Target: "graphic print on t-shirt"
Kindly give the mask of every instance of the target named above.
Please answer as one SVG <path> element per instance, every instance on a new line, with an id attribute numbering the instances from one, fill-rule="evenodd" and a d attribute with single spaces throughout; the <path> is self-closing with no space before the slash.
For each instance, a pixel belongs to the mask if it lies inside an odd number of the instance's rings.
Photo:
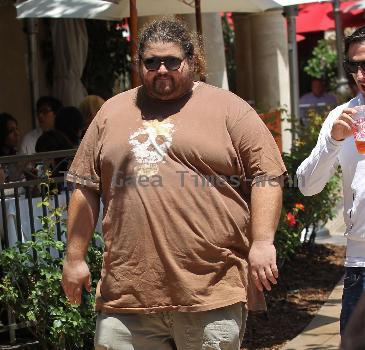
<path id="1" fill-rule="evenodd" d="M 140 128 L 129 137 L 129 142 L 132 146 L 132 150 L 134 154 L 137 164 L 134 170 L 138 176 L 152 176 L 158 174 L 158 164 L 162 162 L 163 163 L 168 150 L 172 143 L 172 136 L 174 132 L 174 125 L 167 119 L 160 122 L 158 120 L 146 121 L 143 122 L 143 127 Z"/>

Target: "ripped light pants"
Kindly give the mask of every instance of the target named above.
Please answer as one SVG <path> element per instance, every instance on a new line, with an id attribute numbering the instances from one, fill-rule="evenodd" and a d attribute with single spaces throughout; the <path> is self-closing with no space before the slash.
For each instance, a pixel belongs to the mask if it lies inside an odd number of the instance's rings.
<path id="1" fill-rule="evenodd" d="M 203 312 L 182 312 L 172 311 L 149 314 L 126 313 L 120 314 L 109 314 L 99 313 L 96 324 L 95 345 L 95 350 L 239 350 L 244 333 L 247 314 L 246 306 L 242 302 L 230 306 Z"/>

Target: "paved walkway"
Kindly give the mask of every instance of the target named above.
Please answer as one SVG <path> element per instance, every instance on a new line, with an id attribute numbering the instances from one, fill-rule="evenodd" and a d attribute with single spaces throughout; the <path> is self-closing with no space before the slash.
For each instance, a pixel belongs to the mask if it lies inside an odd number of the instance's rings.
<path id="1" fill-rule="evenodd" d="M 341 309 L 341 301 L 343 284 L 343 280 L 341 279 L 330 295 L 327 301 L 318 312 L 315 317 L 305 329 L 304 331 L 285 345 L 281 350 L 335 350 L 339 349 L 340 340 L 339 329 L 339 317 Z M 346 239 L 343 235 L 343 225 L 337 222 L 333 226 L 329 228 L 331 231 L 331 235 L 324 237 L 320 237 L 316 239 L 316 243 L 346 245 Z"/>
<path id="2" fill-rule="evenodd" d="M 330 295 L 327 301 L 318 312 L 316 316 L 305 329 L 302 333 L 285 345 L 282 349 L 285 350 L 307 350 L 311 349 L 316 350 L 334 350 L 339 349 L 340 338 L 339 331 L 339 318 L 341 307 L 341 300 L 343 284 L 341 280 Z"/>

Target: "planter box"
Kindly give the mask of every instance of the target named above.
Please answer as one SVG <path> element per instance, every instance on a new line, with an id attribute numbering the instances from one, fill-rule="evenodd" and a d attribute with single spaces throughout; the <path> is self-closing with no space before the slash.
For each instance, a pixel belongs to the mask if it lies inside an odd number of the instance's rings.
<path id="1" fill-rule="evenodd" d="M 265 124 L 272 134 L 277 144 L 280 151 L 281 153 L 282 151 L 282 143 L 281 122 L 281 111 L 277 110 L 278 111 L 274 111 L 260 114 L 259 115 Z"/>

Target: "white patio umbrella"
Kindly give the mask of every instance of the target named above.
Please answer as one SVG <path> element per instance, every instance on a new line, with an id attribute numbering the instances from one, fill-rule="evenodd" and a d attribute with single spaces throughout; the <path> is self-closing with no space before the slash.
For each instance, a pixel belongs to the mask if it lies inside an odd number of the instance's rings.
<path id="1" fill-rule="evenodd" d="M 365 9 L 365 0 L 358 0 L 357 2 L 350 6 L 344 11 L 347 12 L 348 12 L 359 9 Z"/>
<path id="2" fill-rule="evenodd" d="M 18 0 L 16 5 L 18 18 L 37 18 L 41 17 L 62 18 L 82 18 L 112 20 L 119 20 L 126 17 L 131 17 L 131 36 L 132 40 L 131 55 L 135 59 L 137 50 L 137 16 L 148 16 L 159 15 L 196 13 L 197 31 L 202 35 L 201 12 L 242 12 L 247 13 L 258 12 L 286 7 L 290 7 L 294 5 L 313 2 L 318 2 L 318 0 L 51 0 Z M 292 69 L 297 66 L 296 47 L 296 41 L 291 39 L 295 36 L 295 15 L 290 14 L 291 20 L 288 16 L 289 30 L 289 47 L 291 47 L 289 56 L 291 76 L 291 99 L 292 111 L 297 115 L 299 98 L 298 83 L 298 74 L 297 69 Z M 138 81 L 137 71 L 133 69 L 131 74 L 132 80 L 132 86 L 136 86 Z"/>
<path id="3" fill-rule="evenodd" d="M 37 18 L 41 17 L 62 18 L 84 18 L 108 20 L 118 20 L 130 16 L 130 0 L 36 0 L 18 1 L 16 6 L 18 18 Z M 308 0 L 200 0 L 201 8 L 201 12 L 258 12 L 270 9 L 318 1 Z M 195 12 L 195 0 L 137 0 L 136 5 L 137 11 L 139 16 L 149 16 L 169 14 L 186 14 Z"/>
<path id="4" fill-rule="evenodd" d="M 53 95 L 59 99 L 66 106 L 79 106 L 86 94 L 86 90 L 81 81 L 82 74 L 86 63 L 88 48 L 88 39 L 85 21 L 81 19 L 60 19 L 52 24 L 52 29 L 54 60 L 53 83 Z"/>

